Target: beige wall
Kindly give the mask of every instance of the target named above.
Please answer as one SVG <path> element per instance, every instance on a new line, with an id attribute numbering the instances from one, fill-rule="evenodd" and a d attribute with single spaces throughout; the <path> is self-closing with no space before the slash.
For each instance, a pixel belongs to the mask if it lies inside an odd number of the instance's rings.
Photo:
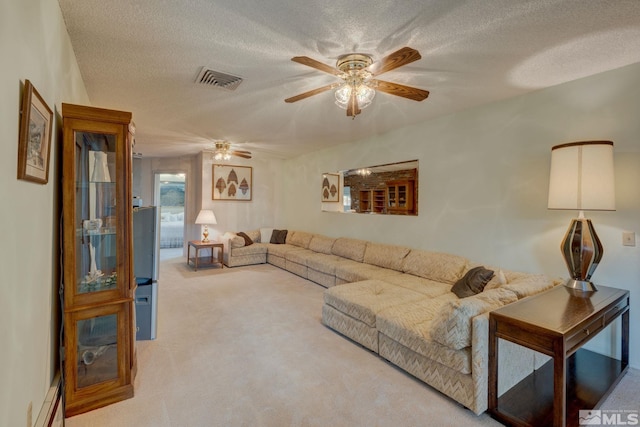
<path id="1" fill-rule="evenodd" d="M 262 227 L 284 227 L 282 216 L 283 199 L 287 196 L 281 192 L 282 166 L 283 160 L 269 159 L 262 159 L 258 154 L 251 160 L 235 158 L 224 163 L 228 165 L 251 166 L 252 170 L 253 192 L 251 201 L 228 201 L 212 200 L 213 182 L 212 184 L 213 161 L 209 153 L 200 154 L 202 169 L 201 204 L 197 209 L 211 209 L 216 216 L 217 225 L 209 227 L 210 239 L 214 239 L 227 231 L 243 231 L 255 229 Z M 195 238 L 199 237 L 199 228 L 196 233 Z"/>
<path id="2" fill-rule="evenodd" d="M 32 401 L 34 422 L 56 370 L 59 318 L 57 314 L 58 309 L 59 251 L 58 247 L 60 172 L 58 158 L 61 129 L 61 102 L 90 104 L 79 72 L 57 1 L 53 0 L 21 0 L 0 2 L 0 55 L 3 59 L 0 71 L 0 197 L 3 207 L 0 211 L 0 272 L 3 280 L 0 286 L 0 341 L 4 349 L 0 353 L 0 426 L 26 426 L 28 404 Z M 55 120 L 49 179 L 47 186 L 16 179 L 19 111 L 22 89 L 25 78 L 30 80 L 54 112 Z"/>
<path id="3" fill-rule="evenodd" d="M 631 325 L 640 325 L 640 247 L 622 247 L 623 230 L 640 231 L 640 63 L 627 67 L 405 128 L 377 137 L 313 153 L 285 162 L 283 175 L 297 178 L 283 181 L 285 224 L 292 229 L 301 229 L 336 236 L 347 236 L 459 254 L 476 261 L 505 268 L 566 277 L 567 272 L 558 247 L 575 212 L 546 210 L 551 146 L 577 140 L 609 139 L 615 142 L 617 212 L 588 212 L 605 248 L 604 257 L 594 276 L 595 282 L 631 290 Z M 321 212 L 320 193 L 321 173 L 419 158 L 419 217 L 406 217 Z M 631 365 L 640 368 L 640 329 L 631 326 Z M 598 337 L 592 346 L 605 352 L 619 331 L 618 327 L 609 335 Z"/>

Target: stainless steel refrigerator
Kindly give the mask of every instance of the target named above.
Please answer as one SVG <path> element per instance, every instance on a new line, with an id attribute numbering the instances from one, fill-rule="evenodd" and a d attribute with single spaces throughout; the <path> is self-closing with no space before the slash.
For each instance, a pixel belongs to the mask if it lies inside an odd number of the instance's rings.
<path id="1" fill-rule="evenodd" d="M 154 206 L 134 208 L 133 213 L 134 274 L 136 278 L 137 286 L 135 298 L 136 316 L 136 325 L 137 329 L 136 340 L 151 340 L 156 338 L 157 330 L 157 312 L 159 268 L 159 209 Z"/>

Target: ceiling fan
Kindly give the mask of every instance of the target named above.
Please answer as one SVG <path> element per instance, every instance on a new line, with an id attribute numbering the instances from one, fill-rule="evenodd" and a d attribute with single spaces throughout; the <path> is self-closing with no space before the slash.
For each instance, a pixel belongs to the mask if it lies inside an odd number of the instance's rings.
<path id="1" fill-rule="evenodd" d="M 216 141 L 213 153 L 213 160 L 227 160 L 231 159 L 231 156 L 235 156 L 247 159 L 251 159 L 251 152 L 244 150 L 237 150 L 231 149 L 231 144 L 226 141 Z"/>
<path id="2" fill-rule="evenodd" d="M 293 57 L 292 61 L 302 64 L 339 77 L 344 81 L 334 83 L 285 99 L 286 103 L 292 103 L 329 90 L 336 89 L 335 96 L 337 105 L 346 110 L 346 114 L 352 118 L 361 113 L 361 109 L 370 105 L 375 95 L 375 90 L 421 102 L 428 97 L 429 91 L 373 78 L 379 75 L 415 61 L 421 59 L 420 53 L 416 50 L 409 47 L 405 47 L 374 63 L 371 55 L 356 53 L 343 55 L 338 58 L 335 68 L 308 57 L 302 56 Z"/>

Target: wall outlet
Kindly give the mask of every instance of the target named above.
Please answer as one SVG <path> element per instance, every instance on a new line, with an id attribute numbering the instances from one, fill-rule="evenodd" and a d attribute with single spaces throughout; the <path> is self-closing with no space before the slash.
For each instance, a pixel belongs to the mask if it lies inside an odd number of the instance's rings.
<path id="1" fill-rule="evenodd" d="M 626 231 L 622 233 L 623 246 L 636 246 L 635 237 L 635 232 L 630 231 Z"/>
<path id="2" fill-rule="evenodd" d="M 32 402 L 29 402 L 27 410 L 27 427 L 31 427 L 33 426 L 32 413 Z"/>

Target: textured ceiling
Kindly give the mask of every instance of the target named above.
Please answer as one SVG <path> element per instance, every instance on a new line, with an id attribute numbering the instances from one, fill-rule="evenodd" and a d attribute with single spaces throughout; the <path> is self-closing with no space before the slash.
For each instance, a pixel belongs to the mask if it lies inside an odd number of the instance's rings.
<path id="1" fill-rule="evenodd" d="M 239 148 L 252 150 L 255 155 L 289 157 L 373 135 L 443 115 L 627 65 L 640 62 L 640 0 L 404 0 L 352 1 L 334 0 L 58 0 L 91 102 L 95 106 L 132 111 L 137 129 L 135 150 L 146 156 L 173 156 L 195 153 L 210 148 L 212 140 L 227 139 Z M 381 79 L 429 90 L 431 96 L 421 103 L 382 93 L 353 121 L 335 105 L 330 91 L 288 105 L 283 99 L 338 81 L 336 77 L 290 61 L 293 56 L 308 56 L 333 67 L 339 55 L 358 51 L 379 59 L 407 45 L 420 51 L 423 59 L 382 75 Z M 244 78 L 235 92 L 194 84 L 202 66 Z"/>

